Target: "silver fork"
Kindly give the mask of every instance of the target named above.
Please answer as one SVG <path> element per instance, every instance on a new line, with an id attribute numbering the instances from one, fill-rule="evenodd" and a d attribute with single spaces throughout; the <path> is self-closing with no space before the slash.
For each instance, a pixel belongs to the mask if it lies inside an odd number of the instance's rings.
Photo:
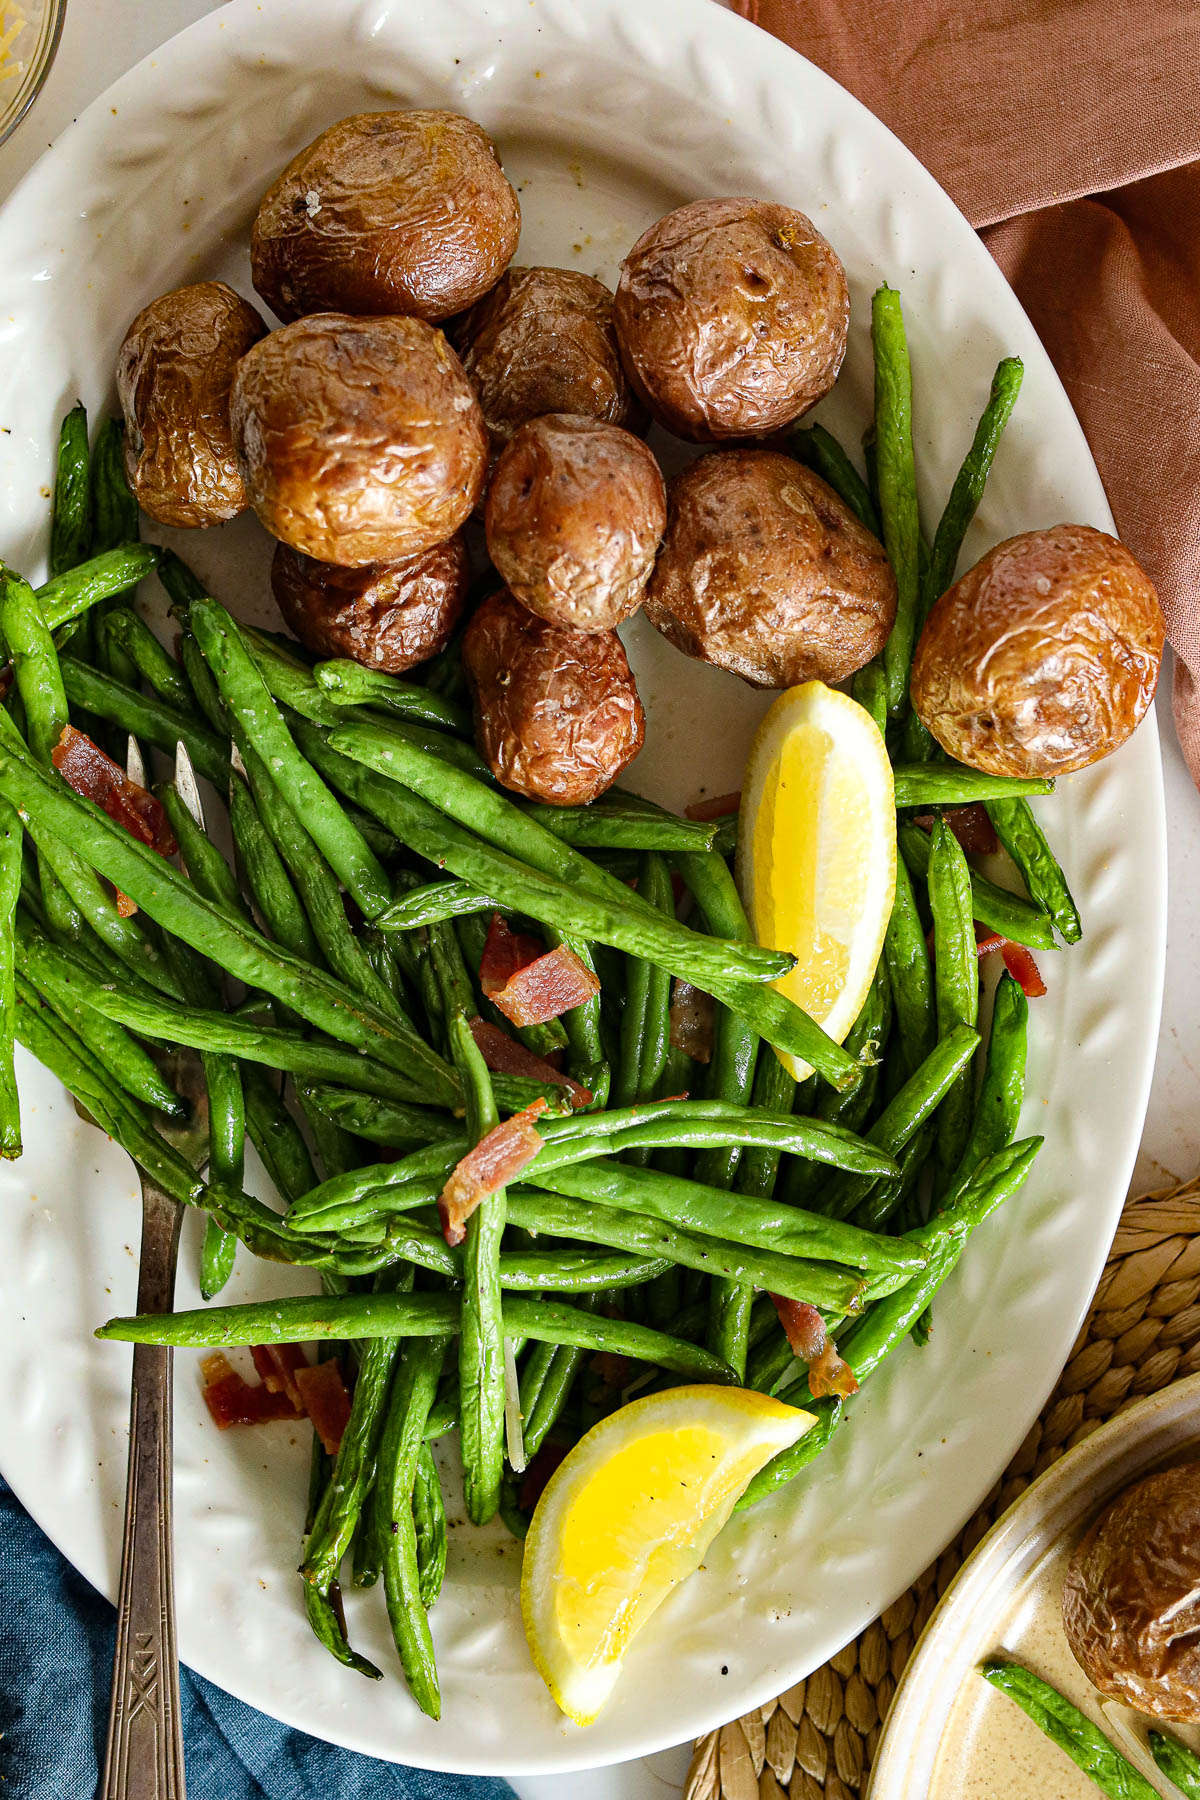
<path id="1" fill-rule="evenodd" d="M 161 1346 L 134 1345 L 126 1506 L 107 1750 L 98 1800 L 186 1800 L 173 1579 L 172 1481 L 172 1350 Z M 142 1225 L 137 1312 L 166 1312 L 172 1310 L 182 1207 L 141 1174 Z M 191 1106 L 186 1125 L 159 1124 L 162 1136 L 199 1169 L 208 1155 L 208 1097 L 200 1058 L 195 1051 L 180 1049 L 157 1057 L 173 1087 Z M 193 772 L 177 758 L 176 779 L 186 803 L 200 807 Z M 127 772 L 144 786 L 144 770 L 132 737 Z"/>

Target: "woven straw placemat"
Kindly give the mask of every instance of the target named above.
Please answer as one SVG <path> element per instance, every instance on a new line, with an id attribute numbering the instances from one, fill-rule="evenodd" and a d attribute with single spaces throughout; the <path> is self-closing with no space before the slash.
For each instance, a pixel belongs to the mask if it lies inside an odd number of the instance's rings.
<path id="1" fill-rule="evenodd" d="M 831 1660 L 771 1703 L 697 1740 L 685 1788 L 685 1800 L 860 1800 L 896 1684 L 935 1606 L 959 1567 L 998 1518 L 1038 1474 L 1125 1406 L 1200 1369 L 1200 1184 L 1200 1177 L 1182 1186 L 1153 1192 L 1127 1202 L 1092 1309 L 1051 1398 L 1000 1480 L 958 1537 L 901 1598 Z"/>

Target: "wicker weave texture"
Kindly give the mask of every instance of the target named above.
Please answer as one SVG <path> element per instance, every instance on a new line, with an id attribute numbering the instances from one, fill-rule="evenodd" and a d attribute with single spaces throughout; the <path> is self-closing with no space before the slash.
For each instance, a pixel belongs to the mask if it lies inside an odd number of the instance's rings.
<path id="1" fill-rule="evenodd" d="M 684 1800 L 859 1800 L 899 1678 L 929 1617 L 963 1561 L 1034 1478 L 1123 1407 L 1200 1370 L 1200 1183 L 1199 1179 L 1178 1188 L 1158 1191 L 1128 1201 L 1089 1316 L 1051 1398 L 998 1483 L 958 1537 L 893 1606 L 826 1664 L 776 1700 L 696 1741 Z"/>

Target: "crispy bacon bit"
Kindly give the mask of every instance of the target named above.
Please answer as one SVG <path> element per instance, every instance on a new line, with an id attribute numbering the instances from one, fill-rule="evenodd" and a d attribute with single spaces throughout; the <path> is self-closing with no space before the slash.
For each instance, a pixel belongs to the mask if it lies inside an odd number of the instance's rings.
<path id="1" fill-rule="evenodd" d="M 697 1061 L 706 1063 L 711 1060 L 714 1037 L 715 1006 L 713 998 L 683 979 L 676 978 L 673 983 L 670 1010 L 670 1045 Z"/>
<path id="2" fill-rule="evenodd" d="M 351 1401 L 338 1360 L 330 1359 L 311 1366 L 305 1365 L 294 1370 L 294 1380 L 312 1424 L 327 1454 L 333 1456 L 337 1454 L 351 1410 Z"/>
<path id="3" fill-rule="evenodd" d="M 1034 957 L 1027 947 L 1005 940 L 1001 951 L 1007 970 L 1018 982 L 1027 998 L 1043 997 L 1047 990 Z"/>
<path id="4" fill-rule="evenodd" d="M 205 1382 L 204 1398 L 214 1422 L 222 1430 L 241 1424 L 257 1424 L 296 1417 L 298 1410 L 284 1392 L 272 1393 L 262 1384 L 249 1383 L 235 1370 L 223 1354 L 217 1353 L 203 1360 L 201 1367 Z"/>
<path id="5" fill-rule="evenodd" d="M 965 852 L 986 855 L 994 854 L 999 847 L 994 827 L 984 805 L 979 802 L 959 807 L 950 807 L 943 809 L 942 817 Z M 933 814 L 916 815 L 915 823 L 931 833 L 935 822 Z"/>
<path id="6" fill-rule="evenodd" d="M 123 918 L 133 917 L 139 910 L 136 902 L 118 888 L 114 890 L 116 910 L 119 916 Z"/>
<path id="7" fill-rule="evenodd" d="M 622 1353 L 603 1351 L 594 1354 L 590 1360 L 590 1368 L 607 1388 L 619 1390 L 627 1386 L 632 1379 L 637 1367 L 634 1359 Z"/>
<path id="8" fill-rule="evenodd" d="M 977 954 L 981 957 L 999 950 L 1009 972 L 1018 982 L 1027 998 L 1043 997 L 1047 990 L 1032 952 L 1026 947 L 1015 943 L 994 932 L 988 932 L 976 922 Z"/>
<path id="9" fill-rule="evenodd" d="M 692 821 L 709 822 L 729 816 L 739 811 L 741 800 L 741 791 L 718 796 L 710 797 L 689 804 L 685 809 L 685 817 Z"/>
<path id="10" fill-rule="evenodd" d="M 828 1336 L 823 1318 L 815 1306 L 772 1293 L 771 1297 L 793 1353 L 807 1365 L 810 1391 L 815 1399 L 834 1394 L 846 1397 L 858 1391 L 858 1383 L 850 1366 L 841 1358 L 834 1343 Z"/>
<path id="11" fill-rule="evenodd" d="M 491 920 L 479 968 L 480 983 L 485 996 L 491 999 L 504 990 L 511 978 L 523 968 L 539 959 L 545 952 L 545 944 L 530 935 L 514 933 L 499 913 L 494 913 Z"/>
<path id="12" fill-rule="evenodd" d="M 491 1001 L 510 1021 L 519 1027 L 545 1023 L 593 998 L 600 990 L 599 980 L 574 951 L 563 945 L 539 956 L 513 973 L 504 985 L 490 992 Z"/>
<path id="13" fill-rule="evenodd" d="M 522 1512 L 529 1514 L 533 1512 L 548 1482 L 567 1455 L 569 1446 L 559 1440 L 547 1439 L 526 1467 L 517 1502 Z"/>
<path id="14" fill-rule="evenodd" d="M 68 724 L 50 755 L 54 766 L 76 793 L 97 803 L 112 821 L 120 825 L 136 840 L 166 856 L 174 855 L 177 847 L 161 802 L 143 787 L 129 779 L 119 765 L 99 749 L 87 736 Z"/>
<path id="15" fill-rule="evenodd" d="M 537 1155 L 545 1142 L 532 1123 L 546 1107 L 546 1101 L 540 1097 L 530 1105 L 493 1128 L 459 1161 L 449 1176 L 438 1201 L 439 1216 L 445 1241 L 453 1247 L 464 1240 L 466 1221 L 488 1195 L 502 1187 Z"/>
<path id="16" fill-rule="evenodd" d="M 251 1353 L 255 1366 L 267 1389 L 273 1393 L 285 1392 L 298 1413 L 305 1411 L 303 1399 L 295 1378 L 297 1371 L 308 1366 L 302 1347 L 294 1344 L 251 1347 Z"/>
<path id="17" fill-rule="evenodd" d="M 522 1076 L 547 1084 L 561 1086 L 568 1094 L 574 1108 L 589 1106 L 593 1096 L 589 1090 L 511 1038 L 497 1026 L 476 1017 L 469 1022 L 469 1028 L 488 1068 L 494 1072 Z"/>

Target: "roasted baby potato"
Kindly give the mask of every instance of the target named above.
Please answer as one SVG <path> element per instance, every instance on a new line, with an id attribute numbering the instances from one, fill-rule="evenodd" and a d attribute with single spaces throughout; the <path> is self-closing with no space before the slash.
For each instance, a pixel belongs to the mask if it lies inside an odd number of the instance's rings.
<path id="1" fill-rule="evenodd" d="M 520 229 L 520 202 L 502 170 L 493 142 L 479 124 L 449 111 L 415 110 L 353 115 L 330 127 L 293 159 L 262 200 L 251 234 L 251 267 L 255 289 L 284 322 L 324 310 L 373 315 L 403 314 L 437 322 L 469 306 L 497 282 L 515 251 Z"/>
<path id="2" fill-rule="evenodd" d="M 404 560 L 350 568 L 318 562 L 281 543 L 277 545 L 271 568 L 272 591 L 288 628 L 301 643 L 321 658 L 349 658 L 366 666 L 399 675 L 444 649 L 464 608 L 469 578 L 469 557 L 460 535 Z"/>
<path id="3" fill-rule="evenodd" d="M 666 521 L 664 482 L 653 455 L 640 439 L 614 425 L 587 418 L 554 413 L 521 424 L 498 460 L 487 491 L 485 518 L 488 548 L 495 567 L 517 599 L 548 622 L 591 632 L 612 630 L 639 607 Z"/>
<path id="4" fill-rule="evenodd" d="M 480 409 L 466 376 L 441 332 L 414 318 L 356 318 L 330 313 L 308 316 L 268 335 L 241 361 L 234 384 L 231 413 L 235 446 L 248 497 L 267 530 L 290 547 L 321 562 L 358 566 L 416 556 L 453 535 L 480 497 L 486 469 L 487 441 Z"/>
<path id="5" fill-rule="evenodd" d="M 500 450 L 521 422 L 546 413 L 569 413 L 623 425 L 637 424 L 640 410 L 629 389 L 619 353 L 613 321 L 613 295 L 603 283 L 581 272 L 549 267 L 509 267 L 493 290 L 450 328 L 450 334 L 479 395 L 494 452 Z"/>
<path id="6" fill-rule="evenodd" d="M 703 455 L 668 484 L 668 528 L 644 601 L 649 621 L 684 653 L 731 671 L 755 687 L 784 688 L 814 679 L 842 682 L 882 649 L 895 616 L 897 589 L 884 548 L 822 479 L 787 456 L 768 450 L 726 449 Z"/>
<path id="7" fill-rule="evenodd" d="M 683 438 L 701 442 L 768 435 L 813 406 L 834 384 L 846 350 L 849 310 L 847 280 L 838 256 L 804 214 L 780 205 L 738 198 L 697 201 L 671 212 L 642 235 L 624 261 L 613 312 L 622 356 L 632 387 L 663 426 Z"/>
<path id="8" fill-rule="evenodd" d="M 641 749 L 644 738 L 644 714 L 624 650 L 616 633 L 584 633 L 553 625 L 531 615 L 505 592 L 488 599 L 473 616 L 463 639 L 463 663 L 474 698 L 477 742 L 498 781 L 516 793 L 552 804 L 581 806 L 604 792 Z"/>
<path id="9" fill-rule="evenodd" d="M 230 423 L 230 391 L 238 361 L 267 331 L 255 309 L 223 282 L 204 282 L 166 293 L 141 311 L 133 321 L 118 354 L 117 387 L 125 422 L 124 449 L 127 478 L 142 510 L 162 525 L 197 528 L 233 518 L 249 503 L 234 452 Z"/>
<path id="10" fill-rule="evenodd" d="M 1068 1643 L 1089 1680 L 1104 1694 L 1136 1710 L 1164 1720 L 1200 1722 L 1200 1465 L 1192 1463 L 1156 1473 L 1125 1490 L 1101 1513 L 1073 1553 L 1063 1585 L 1063 1621 Z"/>
<path id="11" fill-rule="evenodd" d="M 922 633 L 913 662 L 911 692 L 916 713 L 944 749 L 956 760 L 1000 776 L 1054 777 L 1095 762 L 1113 751 L 1133 732 L 1154 697 L 1163 649 L 1164 623 L 1154 587 L 1129 551 L 1116 539 L 1089 526 L 1066 524 L 1009 538 L 992 549 L 935 603 Z"/>

